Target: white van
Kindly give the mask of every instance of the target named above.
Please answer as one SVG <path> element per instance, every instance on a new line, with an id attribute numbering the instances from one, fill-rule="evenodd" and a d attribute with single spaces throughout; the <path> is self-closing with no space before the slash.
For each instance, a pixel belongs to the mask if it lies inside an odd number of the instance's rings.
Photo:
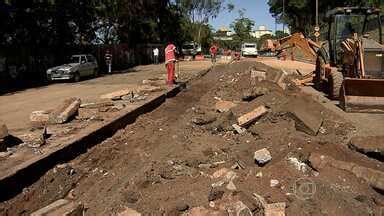
<path id="1" fill-rule="evenodd" d="M 255 43 L 243 43 L 241 49 L 241 55 L 244 56 L 253 56 L 257 57 L 258 55 L 257 44 Z"/>

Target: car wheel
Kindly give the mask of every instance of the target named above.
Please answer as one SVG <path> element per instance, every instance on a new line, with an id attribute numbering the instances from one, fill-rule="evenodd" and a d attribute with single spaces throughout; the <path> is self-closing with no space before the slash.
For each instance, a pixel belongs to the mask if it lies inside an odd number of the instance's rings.
<path id="1" fill-rule="evenodd" d="M 78 73 L 79 72 L 75 73 L 73 80 L 75 82 L 79 82 L 81 77 L 80 78 L 80 74 Z"/>

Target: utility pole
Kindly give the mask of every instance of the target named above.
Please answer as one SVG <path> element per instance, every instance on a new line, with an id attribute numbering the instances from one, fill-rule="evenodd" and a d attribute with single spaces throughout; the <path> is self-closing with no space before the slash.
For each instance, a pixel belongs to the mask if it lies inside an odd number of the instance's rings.
<path id="1" fill-rule="evenodd" d="M 320 41 L 319 40 L 320 32 L 319 21 L 318 6 L 319 8 L 318 1 L 319 0 L 316 0 L 316 21 L 315 32 L 316 42 Z"/>
<path id="2" fill-rule="evenodd" d="M 285 33 L 285 19 L 284 21 L 285 15 L 285 0 L 283 0 L 283 11 L 282 15 L 283 23 L 283 33 Z"/>
<path id="3" fill-rule="evenodd" d="M 277 26 L 277 18 L 275 16 L 275 32 L 274 30 L 275 34 L 276 36 Z"/>

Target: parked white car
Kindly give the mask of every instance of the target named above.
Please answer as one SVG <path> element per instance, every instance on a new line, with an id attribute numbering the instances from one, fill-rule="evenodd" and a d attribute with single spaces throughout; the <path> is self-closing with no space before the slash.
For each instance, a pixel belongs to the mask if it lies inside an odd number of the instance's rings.
<path id="1" fill-rule="evenodd" d="M 255 43 L 243 43 L 241 49 L 241 55 L 244 56 L 253 56 L 257 57 L 258 55 L 257 44 Z"/>
<path id="2" fill-rule="evenodd" d="M 202 52 L 202 48 L 201 45 L 195 42 L 187 42 L 189 43 L 184 43 L 182 47 L 182 54 L 186 55 L 187 56 L 195 56 L 201 53 Z"/>
<path id="3" fill-rule="evenodd" d="M 81 77 L 93 76 L 97 77 L 98 73 L 98 69 L 99 70 L 97 61 L 95 57 L 91 55 L 79 54 L 81 55 L 73 55 L 70 59 L 70 63 L 48 69 L 46 73 L 47 73 L 47 77 L 49 81 L 58 80 L 72 80 L 76 82 L 80 81 Z"/>

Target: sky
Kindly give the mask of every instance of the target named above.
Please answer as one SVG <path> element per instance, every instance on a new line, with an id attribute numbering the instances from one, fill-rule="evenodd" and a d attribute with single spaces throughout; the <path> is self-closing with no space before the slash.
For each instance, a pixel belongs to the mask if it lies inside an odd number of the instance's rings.
<path id="1" fill-rule="evenodd" d="M 210 21 L 210 23 L 216 30 L 224 26 L 229 27 L 232 22 L 239 16 L 238 10 L 243 8 L 247 10 L 245 12 L 245 16 L 255 21 L 255 28 L 261 25 L 265 25 L 270 30 L 275 31 L 275 20 L 269 12 L 269 7 L 267 3 L 268 0 L 226 0 L 225 5 L 230 2 L 235 5 L 235 9 L 230 13 L 224 10 L 218 15 L 218 17 Z M 283 25 L 277 25 L 277 30 L 281 30 Z"/>

